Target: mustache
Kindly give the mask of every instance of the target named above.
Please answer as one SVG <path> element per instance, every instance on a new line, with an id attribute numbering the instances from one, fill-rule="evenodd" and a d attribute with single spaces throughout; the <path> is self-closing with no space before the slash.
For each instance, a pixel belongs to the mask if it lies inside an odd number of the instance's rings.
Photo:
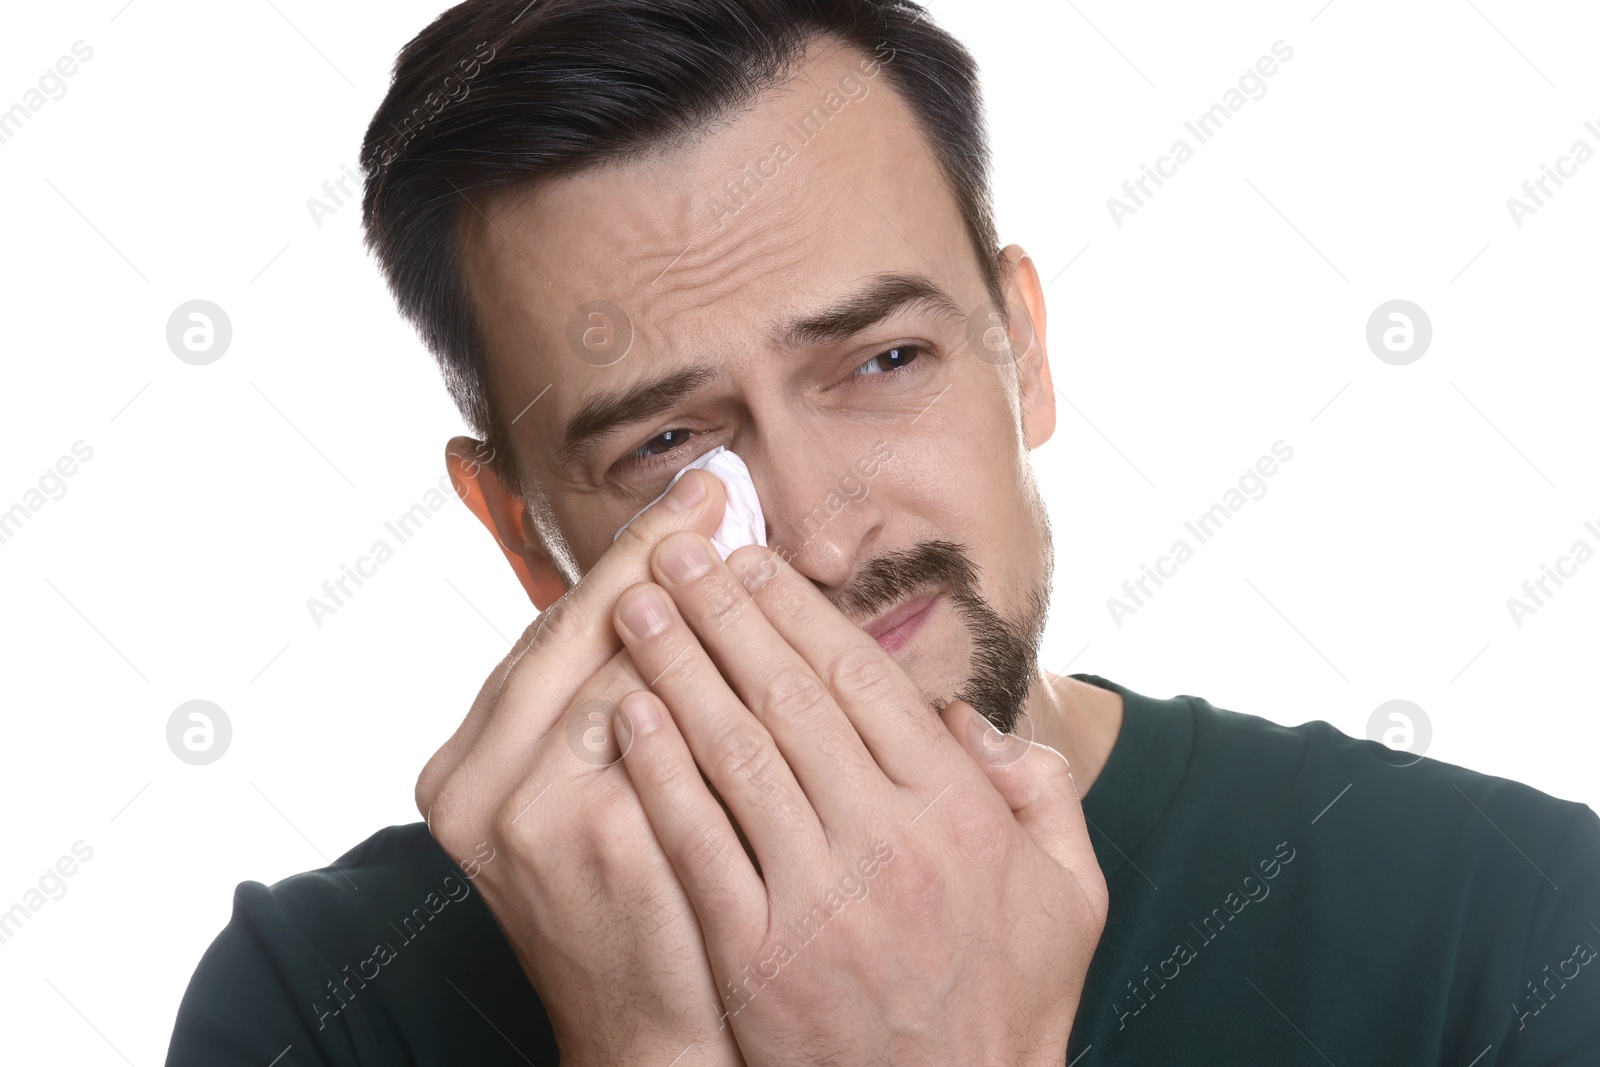
<path id="1" fill-rule="evenodd" d="M 942 540 L 929 540 L 903 550 L 882 554 L 866 562 L 854 581 L 831 599 L 837 609 L 851 618 L 868 618 L 932 587 L 948 590 L 957 602 L 970 602 L 977 599 L 978 570 L 966 555 L 964 544 Z"/>
<path id="2" fill-rule="evenodd" d="M 947 591 L 973 645 L 971 672 L 954 697 L 965 701 L 1002 732 L 1014 732 L 1023 711 L 1041 641 L 1048 601 L 1039 586 L 1029 590 L 1022 620 L 1014 623 L 997 613 L 978 591 L 979 572 L 960 543 L 933 539 L 898 552 L 885 553 L 867 562 L 854 582 L 832 599 L 836 607 L 845 615 L 864 619 L 934 587 Z M 942 711 L 945 701 L 935 700 L 935 709 Z"/>

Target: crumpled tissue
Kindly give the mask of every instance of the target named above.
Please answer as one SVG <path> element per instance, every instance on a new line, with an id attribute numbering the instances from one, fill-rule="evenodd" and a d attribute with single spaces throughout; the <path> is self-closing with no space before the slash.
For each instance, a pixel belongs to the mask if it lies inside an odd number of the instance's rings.
<path id="1" fill-rule="evenodd" d="M 613 537 L 614 542 L 626 527 L 662 498 L 688 469 L 709 468 L 725 485 L 727 502 L 721 524 L 709 540 L 724 560 L 739 547 L 751 544 L 767 545 L 763 512 L 747 467 L 740 456 L 719 445 L 679 470 L 662 493 L 618 528 Z"/>

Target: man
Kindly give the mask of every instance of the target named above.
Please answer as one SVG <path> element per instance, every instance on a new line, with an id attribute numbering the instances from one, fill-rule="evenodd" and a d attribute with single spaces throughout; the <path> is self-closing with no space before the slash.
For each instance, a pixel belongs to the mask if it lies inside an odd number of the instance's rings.
<path id="1" fill-rule="evenodd" d="M 448 445 L 450 476 L 542 613 L 494 672 L 416 785 L 423 823 L 381 831 L 326 870 L 238 888 L 233 919 L 202 960 L 178 1016 L 168 1063 L 297 1063 L 1020 1064 L 1594 1064 L 1600 1056 L 1600 820 L 1586 807 L 1310 724 L 1290 730 L 1186 696 L 1159 701 L 1093 675 L 1050 676 L 1036 664 L 1054 550 L 1027 456 L 1054 431 L 1041 281 L 1020 247 L 996 247 L 975 66 L 915 5 L 884 0 L 492 0 L 452 8 L 404 49 L 364 147 L 367 234 L 401 306 L 439 356 L 456 402 L 477 435 Z M 720 444 L 742 456 L 761 495 L 771 546 L 709 552 L 726 491 L 708 471 L 690 470 L 613 543 L 611 535 L 687 464 Z"/>

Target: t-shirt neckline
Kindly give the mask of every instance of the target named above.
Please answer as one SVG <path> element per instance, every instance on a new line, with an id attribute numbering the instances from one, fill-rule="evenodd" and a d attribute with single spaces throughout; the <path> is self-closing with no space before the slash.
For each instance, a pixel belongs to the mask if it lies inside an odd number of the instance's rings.
<path id="1" fill-rule="evenodd" d="M 1175 797 L 1186 773 L 1194 743 L 1194 710 L 1185 698 L 1155 699 L 1094 674 L 1075 673 L 1068 676 L 1120 694 L 1124 712 L 1121 728 L 1106 763 L 1081 803 L 1098 862 L 1108 881 L 1127 864 L 1138 865 L 1130 858 L 1137 853 Z"/>

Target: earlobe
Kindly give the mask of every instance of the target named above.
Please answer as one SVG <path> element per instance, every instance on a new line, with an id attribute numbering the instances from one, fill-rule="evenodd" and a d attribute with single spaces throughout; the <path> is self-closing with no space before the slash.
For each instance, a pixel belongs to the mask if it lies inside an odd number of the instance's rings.
<path id="1" fill-rule="evenodd" d="M 520 497 L 506 487 L 496 472 L 483 457 L 490 453 L 485 445 L 471 438 L 460 436 L 451 439 L 446 446 L 446 468 L 457 496 L 492 535 L 534 605 L 542 611 L 568 590 L 549 557 L 527 538 L 524 525 L 525 507 Z"/>
<path id="2" fill-rule="evenodd" d="M 1020 302 L 1031 322 L 1013 326 L 1013 341 L 1026 339 L 1026 348 L 1017 365 L 1023 423 L 1028 449 L 1037 449 L 1050 439 L 1054 432 L 1056 411 L 1054 386 L 1051 377 L 1046 341 L 1046 310 L 1043 290 L 1035 264 L 1018 245 L 1010 245 L 1004 251 L 1012 298 Z"/>

